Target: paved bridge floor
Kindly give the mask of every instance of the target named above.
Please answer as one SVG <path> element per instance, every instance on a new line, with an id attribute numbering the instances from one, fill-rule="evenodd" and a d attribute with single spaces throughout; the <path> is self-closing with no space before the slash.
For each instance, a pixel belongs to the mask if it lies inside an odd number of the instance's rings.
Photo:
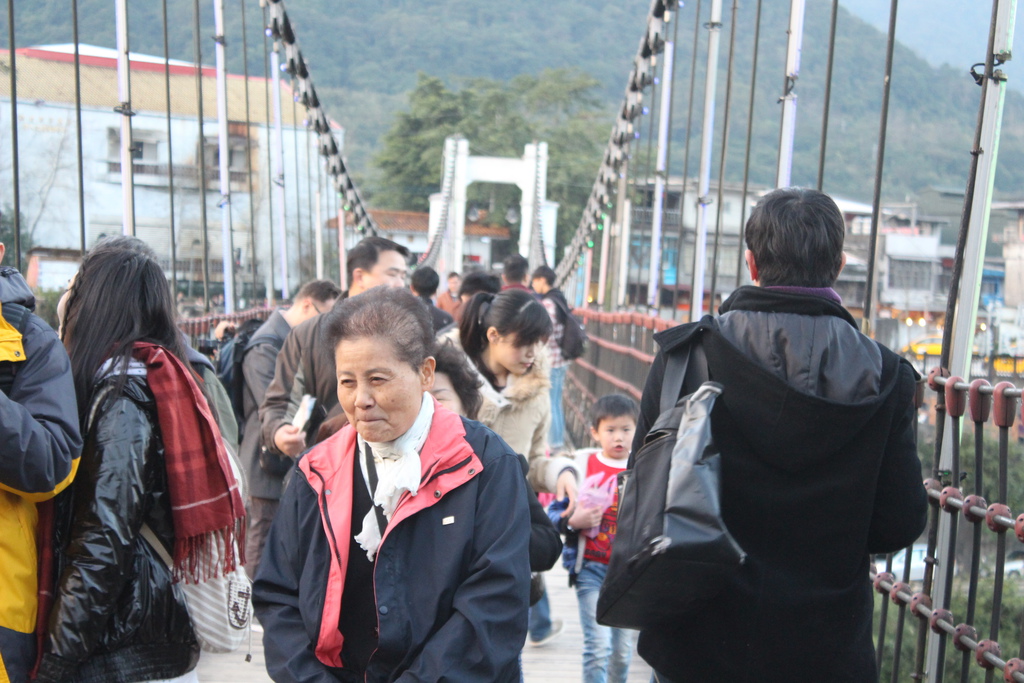
<path id="1" fill-rule="evenodd" d="M 552 606 L 552 618 L 564 620 L 565 629 L 561 636 L 542 647 L 525 647 L 523 654 L 525 681 L 529 683 L 568 683 L 581 680 L 582 645 L 583 639 L 578 617 L 575 592 L 567 586 L 565 571 L 559 566 L 547 574 L 547 585 Z M 271 680 L 265 670 L 261 634 L 253 633 L 253 662 L 245 663 L 245 651 L 219 655 L 203 653 L 197 671 L 201 683 L 258 683 Z M 650 668 L 635 654 L 630 670 L 629 683 L 647 683 L 651 677 Z"/>

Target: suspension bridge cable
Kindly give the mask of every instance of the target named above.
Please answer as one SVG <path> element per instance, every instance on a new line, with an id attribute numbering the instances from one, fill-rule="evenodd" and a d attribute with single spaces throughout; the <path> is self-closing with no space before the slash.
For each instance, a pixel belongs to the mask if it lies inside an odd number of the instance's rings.
<path id="1" fill-rule="evenodd" d="M 80 61 L 78 11 L 78 0 L 72 0 L 72 22 L 74 51 L 73 56 L 75 87 L 76 137 L 76 150 L 77 172 L 79 194 L 78 198 L 80 239 L 80 252 L 84 256 L 86 249 L 87 242 L 85 212 L 84 172 L 83 151 L 82 118 Z"/>
<path id="2" fill-rule="evenodd" d="M 632 225 L 636 207 L 647 201 L 648 193 L 640 190 L 642 182 L 649 189 L 652 153 L 654 120 L 657 109 L 657 60 L 651 59 L 652 79 L 650 105 L 641 107 L 642 116 L 648 117 L 647 153 L 641 176 L 641 167 L 639 163 L 632 163 L 628 169 L 633 179 L 630 188 L 630 212 L 629 220 Z M 638 247 L 633 257 L 633 250 L 629 248 L 630 256 L 626 277 L 627 291 L 632 306 L 636 306 L 640 298 L 639 288 L 642 278 L 644 237 L 637 231 L 631 229 L 630 248 L 635 234 Z M 634 138 L 642 141 L 642 119 Z M 632 278 L 633 264 L 636 260 L 636 277 L 631 288 L 629 283 Z M 635 157 L 639 159 L 639 154 Z"/>
<path id="3" fill-rule="evenodd" d="M 14 243 L 15 261 L 15 266 L 20 272 L 22 268 L 21 250 L 20 195 L 19 153 L 18 134 L 18 115 L 16 73 L 15 14 L 13 0 L 8 0 L 9 75 L 11 98 L 11 134 L 12 164 L 13 218 L 12 222 Z"/>
<path id="4" fill-rule="evenodd" d="M 315 219 L 313 208 L 312 172 L 310 164 L 311 159 L 310 148 L 310 136 L 309 127 L 305 128 L 305 145 L 304 154 L 306 162 L 307 215 L 308 219 L 310 243 L 313 253 L 310 257 L 314 257 L 319 248 L 317 236 L 317 231 L 314 227 Z M 314 277 L 319 277 L 314 267 Z"/>
<path id="5" fill-rule="evenodd" d="M 689 87 L 687 120 L 685 132 L 684 153 L 682 176 L 682 184 L 679 201 L 680 213 L 677 241 L 678 242 L 676 272 L 676 286 L 673 296 L 673 320 L 677 318 L 680 283 L 684 262 L 685 224 L 685 204 L 689 164 L 692 120 L 693 118 L 696 71 L 701 23 L 700 18 L 701 0 L 697 0 L 696 11 L 694 17 L 694 32 L 691 44 L 692 52 Z"/>
<path id="6" fill-rule="evenodd" d="M 221 269 L 223 285 L 224 312 L 230 314 L 235 311 L 236 301 L 234 282 L 235 278 L 232 216 L 229 121 L 229 114 L 227 90 L 226 35 L 224 19 L 225 0 L 213 0 L 215 34 L 213 38 L 215 46 L 216 74 L 216 91 L 218 170 L 219 207 L 221 223 Z"/>
<path id="7" fill-rule="evenodd" d="M 738 287 L 742 280 L 743 267 L 745 260 L 745 232 L 746 214 L 748 201 L 749 177 L 754 115 L 756 107 L 756 89 L 759 49 L 762 8 L 762 0 L 758 0 L 755 13 L 755 29 L 753 45 L 752 66 L 746 133 L 740 219 L 738 237 L 738 249 L 736 269 L 736 282 Z"/>
<path id="8" fill-rule="evenodd" d="M 461 138 L 460 136 L 450 136 L 445 139 L 443 155 L 442 184 L 441 191 L 442 197 L 441 208 L 436 230 L 430 241 L 426 250 L 419 259 L 418 266 L 436 267 L 437 263 L 440 258 L 442 245 L 449 228 L 449 219 L 453 194 L 455 167 L 458 143 Z"/>
<path id="9" fill-rule="evenodd" d="M 197 157 L 199 169 L 198 196 L 200 212 L 204 311 L 208 313 L 210 309 L 209 282 L 208 235 L 206 197 L 206 167 L 205 163 L 206 149 L 206 142 L 204 126 L 203 76 L 202 65 L 201 30 L 199 0 L 193 0 L 193 13 L 194 51 L 197 95 L 197 115 L 199 134 L 199 140 Z"/>
<path id="10" fill-rule="evenodd" d="M 702 119 L 701 147 L 694 261 L 691 294 L 690 321 L 695 323 L 703 314 L 704 305 L 708 212 L 715 123 L 715 112 L 720 44 L 722 0 L 713 0 L 711 7 L 711 19 L 707 26 L 709 32 L 707 69 L 704 96 L 704 113 Z"/>
<path id="11" fill-rule="evenodd" d="M 324 257 L 325 258 L 323 239 L 324 232 L 323 225 L 323 215 L 322 213 L 326 199 L 323 194 L 324 187 L 321 161 L 318 157 L 316 164 L 317 177 L 316 192 L 316 219 L 315 242 L 317 258 L 316 269 L 316 275 L 317 279 L 323 279 L 325 275 Z M 308 130 L 307 133 L 307 155 L 309 150 L 308 139 Z"/>
<path id="12" fill-rule="evenodd" d="M 318 135 L 319 153 L 328 158 L 328 172 L 334 178 L 335 187 L 345 195 L 345 207 L 352 212 L 358 230 L 375 235 L 379 233 L 379 228 L 367 209 L 360 192 L 347 168 L 347 164 L 333 135 L 330 121 L 324 112 L 309 74 L 308 67 L 298 46 L 295 35 L 282 0 L 269 0 L 270 22 L 267 29 L 275 39 L 283 42 L 286 58 L 281 68 L 297 81 L 296 100 L 305 106 L 310 125 Z"/>
<path id="13" fill-rule="evenodd" d="M 731 22 L 730 37 L 727 64 L 727 76 L 725 100 L 723 116 L 723 128 L 722 145 L 720 155 L 716 204 L 716 223 L 712 262 L 711 285 L 709 296 L 709 309 L 713 312 L 715 299 L 717 292 L 718 266 L 718 259 L 723 230 L 722 226 L 724 183 L 730 133 L 729 129 L 732 103 L 732 87 L 734 67 L 734 57 L 738 4 L 738 0 L 733 0 L 731 11 Z"/>
<path id="14" fill-rule="evenodd" d="M 650 106 L 645 109 L 648 120 L 647 151 L 643 177 L 642 181 L 638 176 L 634 175 L 634 196 L 641 196 L 645 204 L 653 209 L 653 202 L 648 199 L 653 197 L 653 189 L 651 185 L 655 134 L 654 127 L 658 109 L 658 97 L 661 93 L 658 88 L 660 81 L 660 60 L 652 58 L 652 67 L 654 75 L 651 91 Z M 638 235 L 639 247 L 637 254 L 637 278 L 634 285 L 632 303 L 634 307 L 644 299 L 640 296 L 640 289 L 643 282 L 643 270 L 644 262 L 643 253 L 644 239 L 642 235 Z M 649 224 L 648 231 L 649 252 L 653 247 L 653 224 Z M 640 183 L 643 183 L 642 196 L 640 192 Z"/>
<path id="15" fill-rule="evenodd" d="M 271 143 L 271 97 L 270 88 L 271 82 L 269 50 L 268 46 L 270 35 L 270 31 L 264 31 L 263 40 L 263 54 L 265 85 L 265 115 L 267 162 L 267 188 L 268 216 L 269 254 L 270 258 L 268 273 L 270 288 L 267 294 L 272 303 L 276 292 L 275 281 L 274 213 L 273 198 L 274 191 Z M 268 12 L 266 6 L 261 2 L 262 17 L 264 26 L 268 26 Z"/>
<path id="16" fill-rule="evenodd" d="M 819 158 L 816 188 L 819 192 L 822 191 L 825 166 L 829 119 L 835 47 L 838 7 L 838 0 L 832 0 L 830 22 L 830 26 L 827 61 L 821 136 L 819 148 Z"/>
<path id="17" fill-rule="evenodd" d="M 531 219 L 532 227 L 529 255 L 528 259 L 531 265 L 531 271 L 537 267 L 547 265 L 541 222 L 542 214 L 541 200 L 542 196 L 540 179 L 542 170 L 541 145 L 540 141 L 534 140 L 533 144 L 535 153 L 534 174 L 533 210 Z"/>
<path id="18" fill-rule="evenodd" d="M 132 132 L 132 117 L 134 113 L 131 107 L 131 71 L 128 23 L 128 11 L 127 0 L 117 0 L 115 7 L 117 58 L 117 85 L 119 105 L 114 110 L 121 114 L 120 129 L 120 149 L 122 200 L 122 232 L 126 235 L 136 235 L 134 201 L 134 160 L 135 150 Z"/>
<path id="19" fill-rule="evenodd" d="M 305 271 L 303 264 L 308 263 L 308 259 L 303 259 L 302 252 L 302 241 L 301 236 L 303 231 L 302 227 L 301 204 L 301 187 L 299 165 L 299 142 L 297 108 L 296 101 L 297 91 L 294 77 L 289 86 L 293 92 L 292 105 L 292 123 L 293 151 L 295 176 L 294 187 L 296 216 L 295 217 L 297 256 L 299 260 L 299 267 L 300 279 Z"/>
<path id="20" fill-rule="evenodd" d="M 256 217 L 255 213 L 252 162 L 251 135 L 252 129 L 250 102 L 249 60 L 247 34 L 246 9 L 246 0 L 239 0 L 241 21 L 243 60 L 243 70 L 245 82 L 245 140 L 248 193 L 250 238 L 249 266 L 252 272 L 252 290 L 248 301 L 251 303 L 256 300 L 258 288 L 257 257 L 257 248 L 255 227 Z"/>
<path id="21" fill-rule="evenodd" d="M 665 184 L 665 193 L 668 194 L 670 189 L 671 167 L 671 155 L 672 125 L 676 89 L 675 85 L 677 74 L 678 35 L 680 21 L 677 11 L 673 16 L 673 39 L 672 64 L 670 69 L 672 76 L 668 87 L 670 93 L 667 112 L 669 121 L 666 133 L 666 144 L 664 164 Z M 659 266 L 658 277 L 658 292 L 664 291 L 664 271 Z M 676 293 L 678 290 L 678 269 L 676 275 Z M 680 224 L 682 221 L 682 212 L 680 204 Z M 685 171 L 682 182 L 685 186 Z M 677 249 L 681 248 L 681 244 L 677 242 Z M 676 296 L 674 291 L 673 296 L 673 305 Z"/>
<path id="22" fill-rule="evenodd" d="M 162 0 L 162 25 L 164 56 L 164 79 L 166 106 L 165 110 L 168 158 L 167 170 L 168 174 L 169 218 L 171 261 L 171 273 L 172 291 L 176 297 L 178 291 L 177 278 L 177 241 L 175 219 L 174 176 L 175 172 L 173 151 L 172 120 L 171 112 L 172 108 L 170 81 L 169 44 L 167 0 Z"/>
<path id="23" fill-rule="evenodd" d="M 628 78 L 624 99 L 610 133 L 607 147 L 577 228 L 556 268 L 556 286 L 561 287 L 575 269 L 580 255 L 601 220 L 601 214 L 606 210 L 615 186 L 626 179 L 623 175 L 623 163 L 629 168 L 628 156 L 634 140 L 634 120 L 639 116 L 643 91 L 653 83 L 651 57 L 661 52 L 664 47 L 664 13 L 678 7 L 678 0 L 652 0 L 647 20 L 647 28 L 642 38 Z M 628 242 L 623 234 L 623 244 L 628 248 Z M 625 202 L 625 197 L 620 195 L 619 202 Z M 620 267 L 620 271 L 629 271 Z"/>
<path id="24" fill-rule="evenodd" d="M 881 187 L 885 154 L 888 112 L 890 95 L 898 0 L 891 0 L 886 52 L 885 69 L 877 148 L 872 207 L 866 287 L 862 323 L 865 334 L 872 335 L 875 299 L 874 289 L 875 285 L 876 255 L 879 230 L 881 195 Z"/>

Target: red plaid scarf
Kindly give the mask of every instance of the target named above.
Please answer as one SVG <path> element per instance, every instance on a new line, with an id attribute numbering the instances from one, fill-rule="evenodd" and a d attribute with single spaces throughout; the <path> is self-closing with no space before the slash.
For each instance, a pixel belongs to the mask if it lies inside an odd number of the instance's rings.
<path id="1" fill-rule="evenodd" d="M 149 343 L 135 342 L 132 356 L 146 365 L 148 384 L 156 400 L 157 414 L 165 452 L 165 460 L 175 537 L 173 553 L 175 578 L 198 582 L 233 570 L 237 563 L 244 563 L 244 506 L 221 435 L 205 397 L 186 365 L 163 347 Z"/>

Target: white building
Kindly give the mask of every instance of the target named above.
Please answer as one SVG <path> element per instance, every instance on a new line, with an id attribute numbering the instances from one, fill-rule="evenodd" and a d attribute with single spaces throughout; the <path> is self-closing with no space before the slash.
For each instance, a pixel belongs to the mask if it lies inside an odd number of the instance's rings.
<path id="1" fill-rule="evenodd" d="M 169 123 L 163 58 L 131 54 L 131 82 L 136 234 L 157 252 L 171 276 L 171 181 L 173 186 L 177 289 L 201 295 L 203 244 L 201 201 L 206 205 L 206 245 L 211 295 L 223 291 L 216 79 L 213 67 L 202 67 L 204 134 L 199 135 L 196 67 L 190 63 L 171 60 Z M 32 246 L 53 249 L 80 249 L 80 233 L 73 51 L 71 44 L 17 49 L 19 176 L 23 239 Z M 275 223 L 271 248 L 271 208 L 269 158 L 273 120 L 267 114 L 268 80 L 251 76 L 248 82 L 249 120 L 246 124 L 246 80 L 240 75 L 227 76 L 230 151 L 232 239 L 236 265 L 236 291 L 245 302 L 252 299 L 253 268 L 261 289 L 280 288 L 280 227 Z M 119 150 L 121 115 L 113 109 L 118 106 L 116 50 L 81 45 L 83 184 L 86 247 L 103 236 L 122 233 L 122 176 Z M 317 164 L 316 137 L 302 125 L 303 110 L 282 81 L 283 146 L 289 292 L 312 273 Z M 13 200 L 9 80 L 0 77 L 0 211 L 10 211 Z M 199 153 L 205 156 L 206 190 L 199 192 Z M 247 138 L 252 170 L 251 203 L 246 158 Z M 9 51 L 0 51 L 0 70 L 10 66 Z M 323 222 L 327 220 L 326 183 L 321 194 Z M 251 240 L 250 226 L 255 226 L 255 245 Z M 338 128 L 336 138 L 342 143 L 344 134 Z"/>

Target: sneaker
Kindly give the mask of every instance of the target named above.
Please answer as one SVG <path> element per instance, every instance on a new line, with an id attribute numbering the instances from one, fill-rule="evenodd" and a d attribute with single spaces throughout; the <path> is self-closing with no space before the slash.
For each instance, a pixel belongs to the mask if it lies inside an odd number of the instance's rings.
<path id="1" fill-rule="evenodd" d="M 531 646 L 536 647 L 542 647 L 560 636 L 564 629 L 564 622 L 558 618 L 552 621 L 551 629 L 547 635 L 540 639 L 535 640 L 531 638 L 528 641 Z"/>

